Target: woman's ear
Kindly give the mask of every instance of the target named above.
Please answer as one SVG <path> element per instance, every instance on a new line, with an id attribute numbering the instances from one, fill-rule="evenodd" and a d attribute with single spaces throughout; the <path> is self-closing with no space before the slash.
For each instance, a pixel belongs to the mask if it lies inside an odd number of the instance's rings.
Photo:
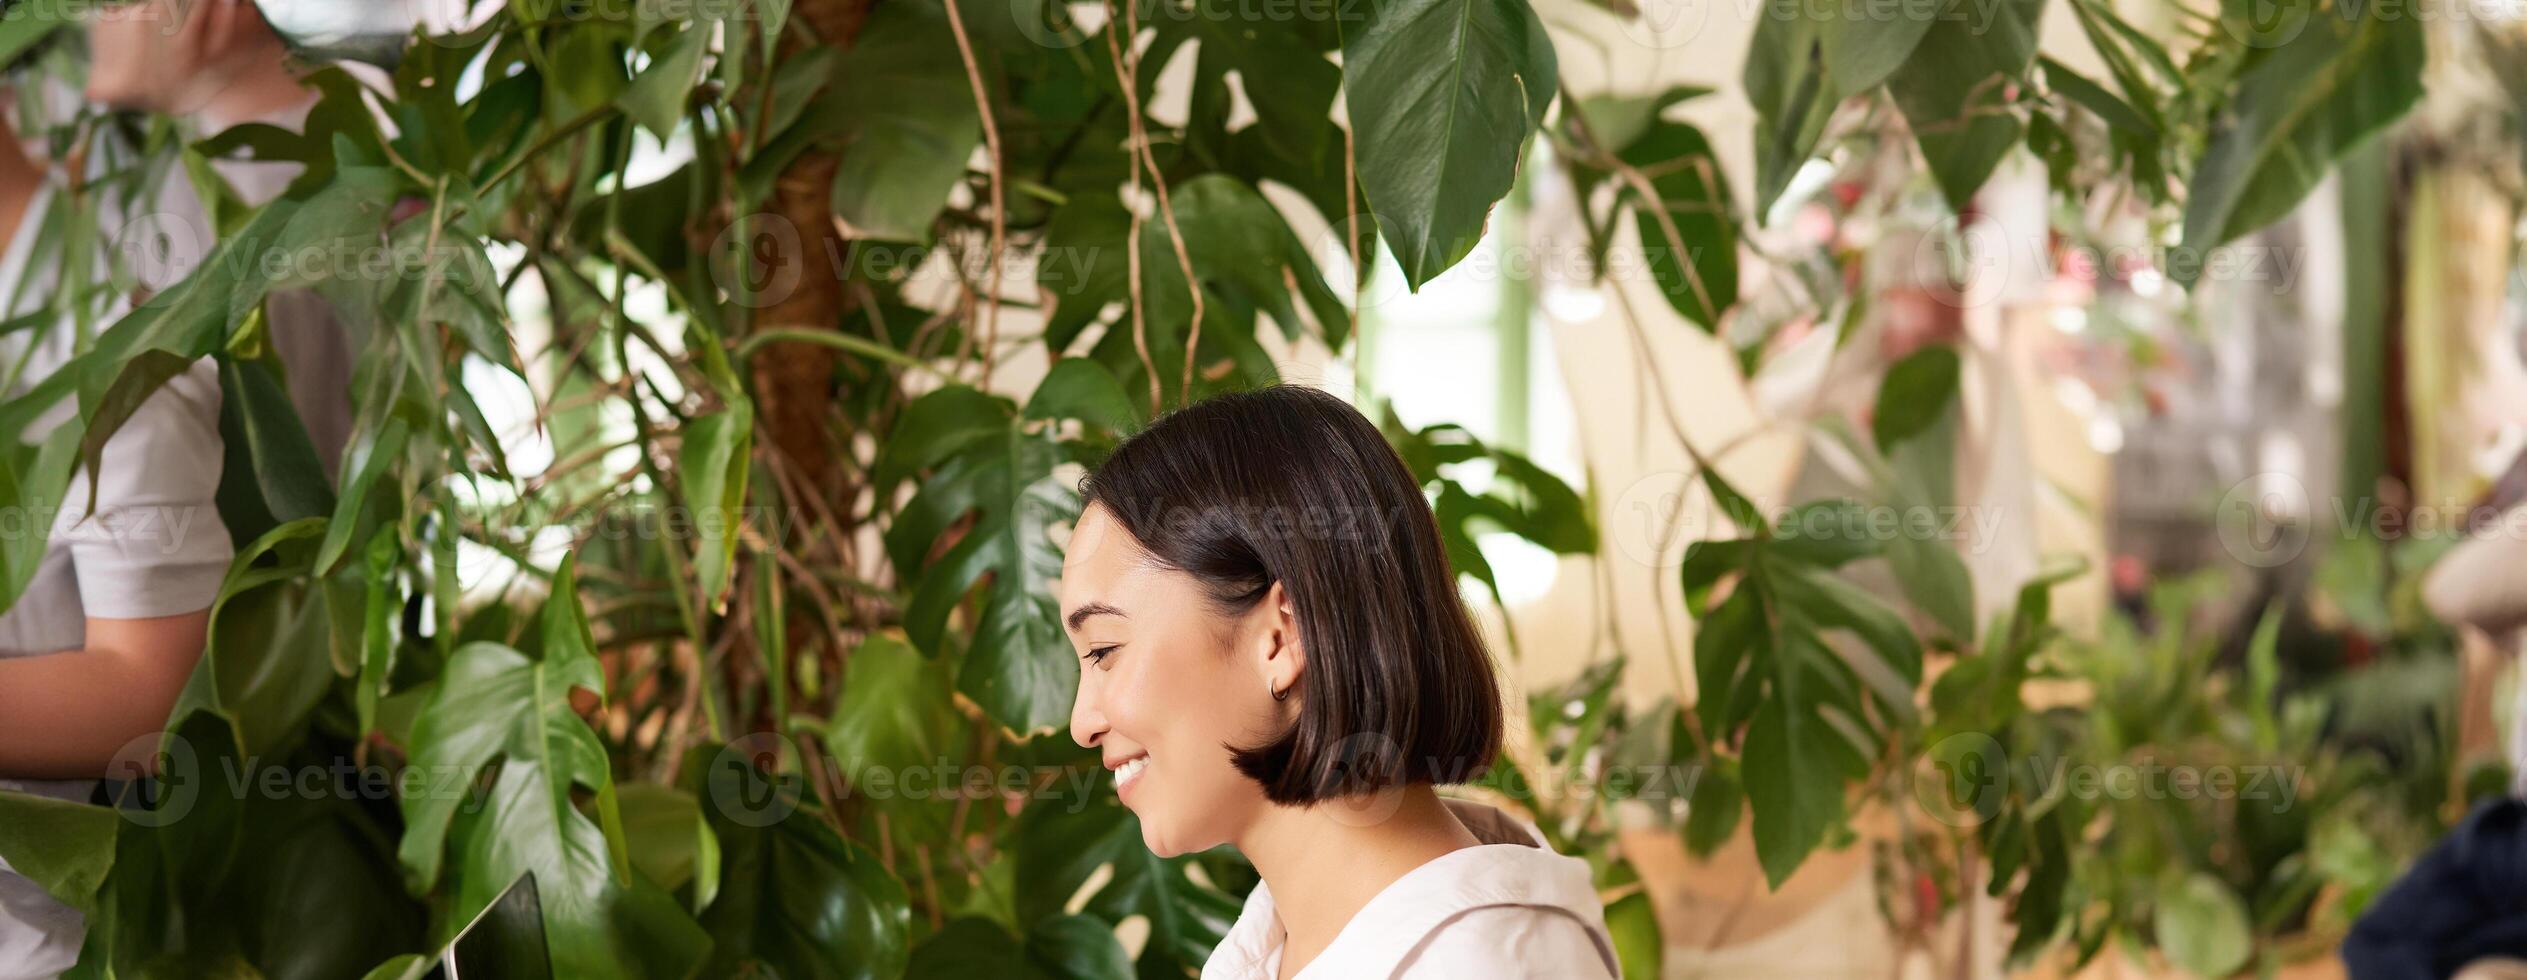
<path id="1" fill-rule="evenodd" d="M 1278 700 L 1286 700 L 1296 695 L 1306 667 L 1306 652 L 1299 627 L 1294 600 L 1280 582 L 1274 582 L 1256 611 L 1261 617 L 1260 665 L 1269 689 Z"/>

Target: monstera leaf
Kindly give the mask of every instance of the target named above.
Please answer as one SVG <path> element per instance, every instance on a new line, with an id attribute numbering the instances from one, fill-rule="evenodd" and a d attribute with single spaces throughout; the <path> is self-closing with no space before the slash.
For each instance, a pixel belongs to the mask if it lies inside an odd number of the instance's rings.
<path id="1" fill-rule="evenodd" d="M 903 884 L 882 866 L 876 856 L 839 836 L 812 812 L 794 809 L 768 825 L 711 806 L 710 821 L 723 849 L 723 888 L 703 920 L 715 942 L 707 976 L 774 976 L 804 980 L 855 980 L 901 976 L 907 963 L 908 898 Z"/>
<path id="2" fill-rule="evenodd" d="M 1060 443 L 1027 429 L 1013 404 L 970 388 L 956 386 L 933 392 L 907 407 L 876 468 L 881 486 L 922 469 L 933 470 L 887 531 L 887 547 L 899 573 L 918 584 L 906 608 L 905 631 L 917 647 L 934 656 L 947 649 L 948 616 L 978 584 L 988 589 L 958 674 L 958 687 L 1004 725 L 1021 732 L 1051 726 L 1067 718 L 1078 668 L 1060 624 L 1051 586 L 1062 568 L 1062 554 L 1050 535 L 1056 526 L 1075 520 L 1079 507 L 1076 491 L 1052 475 L 1065 458 Z"/>
<path id="3" fill-rule="evenodd" d="M 845 51 L 826 99 L 846 147 L 833 185 L 835 212 L 867 235 L 887 240 L 922 241 L 965 171 L 968 160 L 981 140 L 980 117 L 942 8 L 932 5 L 876 5 L 858 39 Z"/>
<path id="4" fill-rule="evenodd" d="M 412 729 L 411 766 L 431 778 L 401 799 L 407 827 L 400 854 L 410 884 L 417 894 L 436 887 L 447 852 L 454 851 L 452 921 L 469 921 L 523 873 L 535 876 L 557 975 L 688 976 L 710 941 L 674 898 L 632 871 L 624 852 L 621 823 L 608 757 L 596 734 L 570 707 L 572 689 L 603 693 L 605 685 L 579 604 L 573 557 L 558 569 L 542 621 L 542 659 L 487 642 L 458 647 Z M 499 764 L 486 799 L 466 807 L 469 786 L 493 763 Z M 594 796 L 595 819 L 582 812 L 574 798 L 583 788 Z"/>
<path id="5" fill-rule="evenodd" d="M 1239 900 L 1186 876 L 1194 857 L 1159 858 L 1145 846 L 1138 821 L 1101 783 L 1097 794 L 1088 800 L 1056 799 L 1030 806 L 1004 834 L 1004 845 L 1016 855 L 1017 916 L 1021 922 L 1039 922 L 1062 911 L 1067 900 L 1104 867 L 1110 876 L 1087 900 L 1086 912 L 1112 925 L 1134 916 L 1146 917 L 1151 929 L 1141 957 L 1141 975 L 1182 975 L 1200 967 L 1240 911 Z"/>
<path id="6" fill-rule="evenodd" d="M 1508 532 L 1559 555 L 1594 553 L 1599 541 L 1588 504 L 1571 486 L 1522 455 L 1485 444 L 1460 425 L 1441 424 L 1410 431 L 1390 409 L 1384 416 L 1383 433 L 1418 482 L 1434 495 L 1434 516 L 1452 568 L 1485 584 L 1499 600 L 1497 577 L 1479 546 L 1479 536 L 1491 532 Z M 1487 463 L 1491 471 L 1488 483 L 1478 488 L 1454 476 L 1456 464 Z"/>
<path id="7" fill-rule="evenodd" d="M 1751 809 L 1757 856 L 1775 886 L 1787 878 L 1843 817 L 1843 786 L 1864 775 L 1888 736 L 1871 718 L 1910 725 L 1922 669 L 1921 646 L 1900 617 L 1874 598 L 1835 579 L 1832 567 L 1877 551 L 1873 541 L 1816 531 L 1803 517 L 1820 511 L 1803 508 L 1774 527 L 1715 470 L 1704 470 L 1704 482 L 1733 522 L 1754 532 L 1746 538 L 1698 542 L 1688 549 L 1681 571 L 1683 589 L 1699 615 L 1693 656 L 1700 693 L 1694 710 L 1715 741 L 1744 727 L 1741 784 Z M 1724 578 L 1731 581 L 1726 599 L 1705 607 L 1704 601 Z M 1830 633 L 1847 633 L 1855 642 L 1835 645 Z"/>

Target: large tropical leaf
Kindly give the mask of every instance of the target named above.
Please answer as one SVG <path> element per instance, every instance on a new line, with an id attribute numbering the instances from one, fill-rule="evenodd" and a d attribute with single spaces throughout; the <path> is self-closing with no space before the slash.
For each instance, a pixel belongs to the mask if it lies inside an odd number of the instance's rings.
<path id="1" fill-rule="evenodd" d="M 882 478 L 937 466 L 897 516 L 885 539 L 898 572 L 919 583 L 906 608 L 905 630 L 915 645 L 934 656 L 946 648 L 948 616 L 979 583 L 989 589 L 958 674 L 958 687 L 1004 725 L 1021 732 L 1051 726 L 1067 718 L 1078 667 L 1059 622 L 1051 585 L 1061 571 L 1062 554 L 1050 535 L 1055 527 L 1077 518 L 1077 491 L 1052 475 L 1065 458 L 1057 442 L 1025 430 L 1013 406 L 967 388 L 951 387 L 927 395 L 906 409 L 903 425 L 914 438 L 888 447 L 877 466 Z"/>
<path id="2" fill-rule="evenodd" d="M 1149 921 L 1150 934 L 1141 956 L 1141 975 L 1181 975 L 1199 967 L 1223 936 L 1239 910 L 1239 901 L 1186 875 L 1194 857 L 1159 858 L 1143 842 L 1139 821 L 1102 786 L 1092 799 L 1050 799 L 1029 807 L 1004 834 L 1003 845 L 1016 855 L 1017 915 L 1020 921 L 1037 922 L 1061 912 L 1069 899 L 1103 868 L 1109 877 L 1088 899 L 1086 912 L 1114 925 L 1137 915 Z"/>
<path id="3" fill-rule="evenodd" d="M 858 230 L 879 239 L 923 242 L 981 138 L 980 117 L 945 18 L 936 4 L 878 4 L 858 38 L 844 54 L 828 92 L 829 108 L 808 110 L 829 112 L 845 146 L 833 185 L 835 212 Z"/>
<path id="4" fill-rule="evenodd" d="M 486 907 L 522 873 L 535 876 L 556 970 L 563 975 L 686 976 L 701 959 L 709 940 L 672 897 L 632 871 L 623 849 L 620 818 L 605 746 L 570 706 L 572 689 L 603 693 L 603 678 L 587 637 L 571 560 L 564 560 L 543 618 L 543 657 L 539 661 L 504 646 L 476 641 L 458 648 L 412 729 L 411 765 L 431 777 L 425 786 L 401 799 L 407 826 L 399 854 L 415 892 L 434 889 L 447 853 L 454 852 L 452 920 L 464 922 Z M 470 786 L 495 761 L 499 765 L 486 798 L 467 807 Z M 595 820 L 581 811 L 575 797 L 583 789 L 594 795 Z"/>
<path id="5" fill-rule="evenodd" d="M 907 963 L 909 905 L 904 885 L 872 854 L 839 836 L 812 812 L 794 809 L 767 827 L 712 806 L 709 819 L 723 849 L 723 885 L 703 921 L 715 941 L 707 976 L 774 976 L 796 980 L 879 980 L 901 976 Z"/>
<path id="6" fill-rule="evenodd" d="M 1345 99 L 1356 142 L 1360 183 L 1408 283 L 1416 289 L 1463 258 L 1480 238 L 1488 211 L 1510 190 L 1527 138 L 1558 90 L 1557 66 L 1549 40 L 1531 8 L 1520 0 L 1401 0 L 1375 6 L 1367 24 L 1346 31 L 1343 66 Z"/>
<path id="7" fill-rule="evenodd" d="M 2183 283 L 2201 274 L 2203 253 L 2281 218 L 2313 189 L 2335 160 L 2411 108 L 2421 96 L 2425 40 L 2421 21 L 2373 11 L 2369 16 L 2336 16 L 2332 11 L 2300 12 L 2304 27 L 2241 76 L 2227 114 L 2198 161 L 2185 211 L 2184 245 L 2195 261 L 2177 263 L 2169 273 Z"/>

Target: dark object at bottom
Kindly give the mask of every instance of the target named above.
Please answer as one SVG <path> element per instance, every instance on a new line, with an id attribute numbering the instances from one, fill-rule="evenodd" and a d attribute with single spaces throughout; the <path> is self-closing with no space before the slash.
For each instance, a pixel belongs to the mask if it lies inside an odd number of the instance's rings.
<path id="1" fill-rule="evenodd" d="M 2343 943 L 2341 954 L 2352 980 L 2442 980 L 2475 961 L 2491 957 L 2527 957 L 2527 801 L 2506 798 L 2485 802 L 2419 860 L 2367 909 Z"/>

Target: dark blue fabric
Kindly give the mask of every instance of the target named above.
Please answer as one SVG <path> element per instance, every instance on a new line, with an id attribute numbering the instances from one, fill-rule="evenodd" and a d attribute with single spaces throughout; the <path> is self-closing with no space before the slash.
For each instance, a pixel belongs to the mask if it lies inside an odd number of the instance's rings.
<path id="1" fill-rule="evenodd" d="M 2342 956 L 2352 980 L 2441 980 L 2470 962 L 2488 956 L 2527 957 L 2527 801 L 2503 799 L 2483 803 L 2369 906 L 2343 944 Z"/>

